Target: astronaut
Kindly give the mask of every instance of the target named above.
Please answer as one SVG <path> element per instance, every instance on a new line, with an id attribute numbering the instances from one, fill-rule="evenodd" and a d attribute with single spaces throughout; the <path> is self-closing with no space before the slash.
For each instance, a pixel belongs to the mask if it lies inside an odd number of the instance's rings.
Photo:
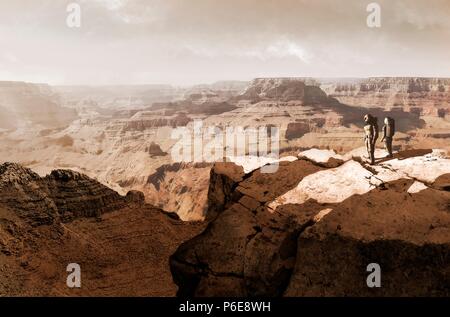
<path id="1" fill-rule="evenodd" d="M 367 113 L 364 117 L 365 124 L 364 129 L 365 135 L 364 140 L 370 161 L 370 164 L 373 165 L 375 164 L 375 151 L 376 139 L 377 141 L 379 135 L 378 128 L 378 119 Z"/>
<path id="2" fill-rule="evenodd" d="M 392 148 L 393 137 L 395 133 L 395 120 L 389 117 L 384 118 L 383 135 L 381 141 L 383 142 L 384 140 L 386 150 L 388 153 L 388 157 L 392 158 L 393 157 Z"/>

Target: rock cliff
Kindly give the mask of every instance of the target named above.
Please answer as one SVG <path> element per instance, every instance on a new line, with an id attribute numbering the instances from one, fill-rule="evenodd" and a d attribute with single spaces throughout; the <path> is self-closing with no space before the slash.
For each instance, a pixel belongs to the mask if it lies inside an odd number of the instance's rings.
<path id="1" fill-rule="evenodd" d="M 302 101 L 305 103 L 309 103 L 322 102 L 328 99 L 327 95 L 319 88 L 318 82 L 312 79 L 304 78 L 257 78 L 252 80 L 246 89 L 237 99 L 250 100 L 253 102 L 264 100 L 275 100 L 284 101 L 284 102 L 293 100 Z"/>
<path id="2" fill-rule="evenodd" d="M 446 78 L 381 77 L 377 78 L 358 79 L 348 82 L 336 82 L 329 84 L 325 83 L 322 87 L 327 94 L 345 104 L 353 106 L 366 107 L 379 107 L 387 110 L 411 112 L 421 115 L 429 115 L 443 117 L 450 113 L 450 79 Z"/>
<path id="3" fill-rule="evenodd" d="M 96 181 L 82 174 L 69 170 L 53 170 L 50 175 L 42 178 L 29 169 L 14 163 L 5 163 L 0 166 L 0 203 L 18 212 L 19 216 L 33 225 L 51 224 L 58 220 L 65 222 L 81 217 L 100 217 L 102 213 L 117 210 L 123 208 L 130 202 L 143 204 L 143 196 L 136 192 L 130 192 L 124 197 Z"/>
<path id="4" fill-rule="evenodd" d="M 209 201 L 217 215 L 202 234 L 182 244 L 171 258 L 171 269 L 174 280 L 179 287 L 179 295 L 200 296 L 450 296 L 450 195 L 449 189 L 450 161 L 440 151 L 424 150 L 397 152 L 394 159 L 384 159 L 386 153 L 377 149 L 378 164 L 373 167 L 367 165 L 361 148 L 345 155 L 338 155 L 331 151 L 311 150 L 299 153 L 299 160 L 282 161 L 276 174 L 264 174 L 257 169 L 248 174 L 235 173 L 236 165 L 215 166 L 211 174 Z M 382 288 L 369 288 L 366 283 L 367 267 L 371 262 L 381 265 Z"/>
<path id="5" fill-rule="evenodd" d="M 203 227 L 202 223 L 183 223 L 175 214 L 167 213 L 144 202 L 144 195 L 140 192 L 131 191 L 126 196 L 122 196 L 85 175 L 68 170 L 55 170 L 45 177 L 41 177 L 32 171 L 17 164 L 5 163 L 0 166 L 0 296 L 175 296 L 176 287 L 172 280 L 167 261 L 169 257 L 180 243 L 198 234 Z M 82 288 L 70 289 L 66 284 L 67 273 L 66 268 L 69 263 L 80 264 Z"/>

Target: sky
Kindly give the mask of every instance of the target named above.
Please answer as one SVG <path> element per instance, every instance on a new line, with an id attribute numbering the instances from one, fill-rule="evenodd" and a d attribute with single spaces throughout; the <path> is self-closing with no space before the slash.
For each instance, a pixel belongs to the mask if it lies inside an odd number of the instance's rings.
<path id="1" fill-rule="evenodd" d="M 376 0 L 381 9 L 381 27 L 373 28 L 367 27 L 367 5 L 376 1 L 356 0 L 226 0 L 40 0 L 0 0 L 0 80 L 38 82 L 60 85 L 168 84 L 177 85 L 190 85 L 225 80 L 249 80 L 256 77 L 350 77 L 399 76 L 450 77 L 450 0 Z M 81 27 L 72 29 L 66 24 L 69 3 L 78 3 L 81 9 Z"/>

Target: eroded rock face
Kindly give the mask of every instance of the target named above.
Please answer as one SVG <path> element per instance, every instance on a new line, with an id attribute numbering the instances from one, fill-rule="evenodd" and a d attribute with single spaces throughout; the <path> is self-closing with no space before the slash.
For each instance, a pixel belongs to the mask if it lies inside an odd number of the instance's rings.
<path id="1" fill-rule="evenodd" d="M 148 148 L 148 151 L 151 157 L 165 156 L 169 153 L 164 152 L 159 145 L 152 141 Z"/>
<path id="2" fill-rule="evenodd" d="M 129 201 L 139 203 L 143 203 L 142 196 L 131 194 L 128 196 L 129 200 L 96 181 L 82 174 L 68 170 L 56 170 L 44 179 L 50 192 L 50 197 L 55 203 L 59 214 L 63 222 L 82 217 L 99 217 L 104 213 L 120 209 L 125 207 Z"/>
<path id="3" fill-rule="evenodd" d="M 378 107 L 391 109 L 400 111 L 402 110 L 421 115 L 444 116 L 450 112 L 450 101 L 449 97 L 450 85 L 450 79 L 446 78 L 400 78 L 380 77 L 354 80 L 347 83 L 334 83 L 323 87 L 327 94 L 345 104 L 352 105 L 359 105 L 363 104 L 367 107 Z"/>
<path id="4" fill-rule="evenodd" d="M 324 218 L 301 234 L 298 240 L 297 262 L 288 287 L 284 295 L 289 296 L 448 296 L 450 291 L 450 205 L 450 193 L 429 188 L 413 194 L 406 192 L 413 182 L 412 180 L 399 180 L 389 184 L 389 190 L 375 189 L 362 196 L 355 195 L 338 205 Z M 378 263 L 381 268 L 381 288 L 368 288 L 366 282 L 367 275 L 366 267 L 371 263 Z"/>
<path id="5" fill-rule="evenodd" d="M 31 170 L 14 163 L 5 163 L 0 166 L 0 203 L 5 205 L 16 211 L 19 217 L 25 219 L 32 225 L 52 224 L 55 220 L 59 218 L 58 210 L 54 200 L 49 197 L 49 190 L 42 178 Z"/>
<path id="6" fill-rule="evenodd" d="M 285 101 L 296 100 L 311 103 L 319 102 L 327 100 L 327 96 L 318 86 L 318 84 L 315 80 L 307 78 L 256 78 L 251 82 L 243 93 L 239 97 L 239 99 L 243 99 L 255 101 L 264 100 L 276 100 Z"/>
<path id="7" fill-rule="evenodd" d="M 212 164 L 203 162 L 199 163 L 187 163 L 178 162 L 170 164 L 165 164 L 156 169 L 156 171 L 148 177 L 146 186 L 144 186 L 143 190 L 148 201 L 162 209 L 172 212 L 176 212 L 181 219 L 185 221 L 195 221 L 204 220 L 206 215 L 208 186 Z"/>
<path id="8" fill-rule="evenodd" d="M 302 160 L 290 162 L 281 162 L 277 173 L 261 173 L 259 169 L 240 181 L 241 174 L 229 175 L 229 171 L 237 166 L 231 163 L 224 163 L 216 167 L 216 173 L 223 178 L 223 174 L 228 173 L 226 186 L 236 187 L 230 196 L 229 192 L 217 195 L 218 189 L 211 190 L 211 201 L 217 201 L 225 207 L 201 235 L 182 245 L 171 258 L 171 268 L 174 280 L 179 287 L 179 295 L 214 296 L 251 296 L 264 295 L 275 296 L 280 295 L 287 283 L 295 261 L 296 239 L 298 232 L 311 221 L 314 214 L 314 208 L 306 209 L 303 213 L 296 215 L 270 214 L 264 205 L 288 189 L 293 187 L 306 175 L 316 172 L 322 168 Z M 213 183 L 216 187 L 221 181 Z"/>
<path id="9" fill-rule="evenodd" d="M 175 216 L 145 203 L 142 192 L 131 191 L 124 197 L 82 174 L 67 170 L 57 170 L 42 178 L 30 170 L 17 164 L 7 163 L 0 166 L 0 296 L 176 296 L 176 286 L 173 282 L 168 265 L 168 258 L 176 249 L 179 244 L 200 233 L 205 226 L 201 223 L 185 223 Z M 69 289 L 66 284 L 67 273 L 66 268 L 69 263 L 78 263 L 82 270 L 82 288 Z"/>
<path id="10" fill-rule="evenodd" d="M 207 217 L 212 218 L 227 208 L 230 202 L 234 201 L 238 198 L 233 196 L 234 194 L 239 195 L 235 190 L 237 186 L 243 179 L 245 175 L 244 170 L 242 167 L 233 163 L 222 163 L 215 163 L 210 172 L 210 183 L 208 191 L 208 207 Z"/>
<path id="11" fill-rule="evenodd" d="M 311 132 L 311 128 L 309 124 L 308 123 L 298 122 L 293 122 L 288 124 L 285 134 L 285 139 L 290 140 L 301 137 L 307 133 Z"/>
<path id="12" fill-rule="evenodd" d="M 129 202 L 142 203 L 144 197 L 132 192 L 128 197 L 124 197 L 96 181 L 80 173 L 68 170 L 53 170 L 50 175 L 42 178 L 29 169 L 13 163 L 5 163 L 0 166 L 0 203 L 16 211 L 20 217 L 26 219 L 30 224 L 35 225 L 51 224 L 59 220 L 66 222 L 81 217 L 100 217 L 102 213 L 120 209 L 126 207 Z"/>
<path id="13" fill-rule="evenodd" d="M 292 81 L 288 79 L 276 78 L 263 78 L 259 79 L 254 79 L 246 89 L 242 95 L 242 98 L 245 98 L 253 100 L 264 99 L 275 99 L 275 98 L 283 100 L 303 100 L 305 93 L 305 83 L 302 81 Z"/>
<path id="14" fill-rule="evenodd" d="M 311 151 L 301 155 L 299 160 L 281 162 L 277 173 L 265 174 L 258 169 L 233 182 L 234 192 L 219 196 L 228 201 L 202 234 L 181 245 L 170 260 L 172 274 L 179 288 L 179 295 L 196 296 L 416 296 L 426 295 L 448 296 L 450 288 L 449 272 L 450 268 L 450 198 L 449 185 L 450 165 L 446 159 L 430 155 L 430 151 L 409 153 L 410 157 L 394 158 L 371 168 L 362 160 L 348 159 L 346 163 L 334 168 L 324 166 L 325 159 L 336 159 L 334 154 Z M 420 181 L 408 175 L 411 164 L 426 172 L 428 168 L 436 170 L 436 164 L 444 167 L 439 173 L 448 172 L 421 186 L 413 185 Z M 382 289 L 367 288 L 366 280 L 369 273 L 366 268 L 369 263 L 379 263 L 382 269 Z M 402 162 L 395 168 L 388 164 L 393 161 Z M 223 163 L 221 173 L 227 173 L 227 163 Z M 215 182 L 214 187 L 219 186 L 220 182 Z M 321 161 L 315 162 L 314 157 Z"/>

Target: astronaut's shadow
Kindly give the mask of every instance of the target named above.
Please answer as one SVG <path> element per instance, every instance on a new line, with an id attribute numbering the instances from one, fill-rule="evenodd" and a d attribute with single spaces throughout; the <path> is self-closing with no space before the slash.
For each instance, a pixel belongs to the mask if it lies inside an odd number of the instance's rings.
<path id="1" fill-rule="evenodd" d="M 375 158 L 375 162 L 376 164 L 385 162 L 394 159 L 402 160 L 413 157 L 422 156 L 430 153 L 433 151 L 430 149 L 414 149 L 412 150 L 408 150 L 400 151 L 393 153 L 393 157 L 391 157 Z"/>

